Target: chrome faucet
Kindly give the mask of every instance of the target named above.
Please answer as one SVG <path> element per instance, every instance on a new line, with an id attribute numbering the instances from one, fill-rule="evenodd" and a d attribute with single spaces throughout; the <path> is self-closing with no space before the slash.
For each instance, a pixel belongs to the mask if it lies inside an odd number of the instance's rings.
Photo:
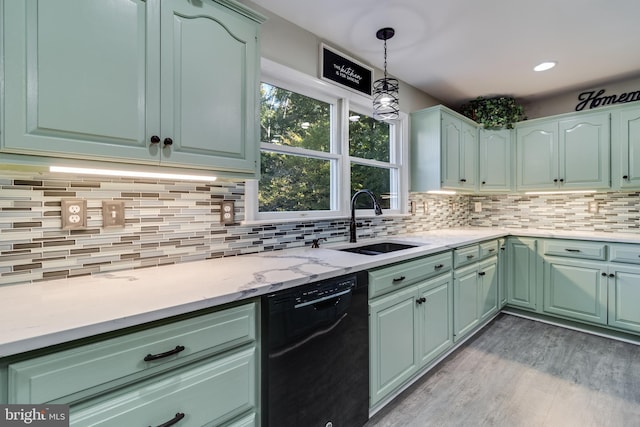
<path id="1" fill-rule="evenodd" d="M 357 224 L 355 218 L 355 202 L 357 198 L 360 194 L 365 194 L 369 195 L 373 202 L 373 207 L 376 215 L 382 215 L 382 210 L 375 196 L 371 191 L 367 189 L 363 189 L 356 192 L 353 196 L 351 200 L 351 208 L 350 231 L 350 238 L 349 243 L 356 243 L 356 234 Z"/>

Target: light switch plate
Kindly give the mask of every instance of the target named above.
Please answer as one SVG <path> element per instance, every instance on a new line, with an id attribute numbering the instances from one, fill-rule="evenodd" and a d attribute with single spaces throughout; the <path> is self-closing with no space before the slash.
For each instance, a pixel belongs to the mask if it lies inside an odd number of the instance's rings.
<path id="1" fill-rule="evenodd" d="M 125 227 L 125 210 L 124 201 L 102 201 L 102 206 L 103 228 L 120 228 Z"/>
<path id="2" fill-rule="evenodd" d="M 61 217 L 62 229 L 85 229 L 87 225 L 87 205 L 86 200 L 80 199 L 61 199 Z"/>
<path id="3" fill-rule="evenodd" d="M 220 222 L 224 224 L 232 224 L 235 222 L 234 207 L 234 201 L 222 201 L 220 211 Z"/>

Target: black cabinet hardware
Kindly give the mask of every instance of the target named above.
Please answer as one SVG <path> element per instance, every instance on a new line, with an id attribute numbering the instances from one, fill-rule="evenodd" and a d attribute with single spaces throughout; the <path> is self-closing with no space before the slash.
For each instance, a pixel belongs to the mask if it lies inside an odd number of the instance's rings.
<path id="1" fill-rule="evenodd" d="M 558 182 L 558 179 L 554 179 L 553 182 L 556 183 Z"/>
<path id="2" fill-rule="evenodd" d="M 484 272 L 479 272 L 478 274 L 479 276 L 483 276 L 486 275 L 486 272 L 482 271 Z"/>
<path id="3" fill-rule="evenodd" d="M 160 137 L 156 135 L 152 135 L 154 136 L 151 136 L 150 141 L 152 144 L 156 144 L 160 142 Z"/>
<path id="4" fill-rule="evenodd" d="M 578 249 L 565 248 L 565 251 L 575 253 L 577 253 L 582 252 Z"/>
<path id="5" fill-rule="evenodd" d="M 434 266 L 434 269 L 437 270 L 442 268 L 445 266 L 442 264 L 438 264 Z"/>
<path id="6" fill-rule="evenodd" d="M 169 427 L 176 424 L 177 423 L 185 417 L 185 414 L 180 412 L 178 413 L 176 413 L 175 417 L 168 421 L 156 427 Z"/>
<path id="7" fill-rule="evenodd" d="M 404 280 L 405 280 L 406 277 L 404 276 L 402 276 L 398 278 L 393 278 L 392 281 L 394 283 L 398 283 Z"/>
<path id="8" fill-rule="evenodd" d="M 628 175 L 624 175 L 622 178 L 625 180 L 629 179 L 628 178 Z"/>
<path id="9" fill-rule="evenodd" d="M 609 273 L 609 278 L 614 278 L 615 276 L 615 274 L 611 273 L 610 275 Z"/>
<path id="10" fill-rule="evenodd" d="M 602 272 L 601 275 L 603 277 L 607 277 L 607 273 L 606 272 Z"/>
<path id="11" fill-rule="evenodd" d="M 465 183 L 466 181 L 467 180 L 463 178 L 459 180 L 461 181 L 459 182 Z"/>
<path id="12" fill-rule="evenodd" d="M 426 302 L 426 298 L 425 297 L 421 297 L 416 300 L 416 303 L 419 305 Z"/>
<path id="13" fill-rule="evenodd" d="M 469 259 L 469 260 L 474 258 L 474 255 L 467 255 L 466 258 Z"/>
<path id="14" fill-rule="evenodd" d="M 173 144 L 173 140 L 172 139 L 167 137 L 167 138 L 164 139 L 163 144 L 166 146 L 171 146 Z"/>
<path id="15" fill-rule="evenodd" d="M 178 345 L 173 349 L 163 353 L 153 354 L 148 354 L 148 355 L 144 357 L 144 361 L 152 361 L 163 358 L 173 355 L 177 354 L 185 350 L 185 346 Z"/>

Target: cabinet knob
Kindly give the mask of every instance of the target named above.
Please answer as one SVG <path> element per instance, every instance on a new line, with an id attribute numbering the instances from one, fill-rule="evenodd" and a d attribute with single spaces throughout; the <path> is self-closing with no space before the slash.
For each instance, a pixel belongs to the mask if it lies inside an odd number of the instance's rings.
<path id="1" fill-rule="evenodd" d="M 482 181 L 482 184 L 485 185 L 486 183 L 486 181 Z"/>
<path id="2" fill-rule="evenodd" d="M 564 182 L 564 179 L 561 178 L 559 181 L 562 183 Z"/>
<path id="3" fill-rule="evenodd" d="M 459 182 L 465 183 L 466 181 L 467 180 L 463 178 L 459 180 L 461 181 Z"/>
<path id="4" fill-rule="evenodd" d="M 425 297 L 421 297 L 416 300 L 416 304 L 420 305 L 421 304 L 426 302 L 426 298 Z"/>
<path id="5" fill-rule="evenodd" d="M 556 179 L 553 180 L 554 183 L 557 183 L 558 181 L 557 177 Z"/>
<path id="6" fill-rule="evenodd" d="M 624 180 L 628 180 L 628 175 L 625 175 L 622 177 Z"/>
<path id="7" fill-rule="evenodd" d="M 160 142 L 160 137 L 156 135 L 152 135 L 154 136 L 151 136 L 150 141 L 152 144 L 156 144 Z"/>
<path id="8" fill-rule="evenodd" d="M 173 144 L 173 140 L 170 138 L 165 138 L 163 142 L 164 145 L 167 146 L 171 146 Z"/>
<path id="9" fill-rule="evenodd" d="M 614 278 L 615 276 L 615 274 L 611 273 L 610 275 L 609 273 L 609 278 Z"/>
<path id="10" fill-rule="evenodd" d="M 483 271 L 484 272 L 479 272 L 478 274 L 479 276 L 483 276 L 487 273 Z"/>
<path id="11" fill-rule="evenodd" d="M 607 273 L 606 272 L 602 272 L 601 275 L 603 277 L 607 277 Z"/>

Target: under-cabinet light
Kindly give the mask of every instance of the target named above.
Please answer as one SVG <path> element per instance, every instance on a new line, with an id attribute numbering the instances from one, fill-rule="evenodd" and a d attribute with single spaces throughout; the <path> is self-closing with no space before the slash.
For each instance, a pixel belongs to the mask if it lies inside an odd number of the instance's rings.
<path id="1" fill-rule="evenodd" d="M 526 195 L 545 195 L 566 194 L 587 194 L 596 193 L 596 190 L 567 190 L 565 191 L 535 191 L 525 192 Z"/>
<path id="2" fill-rule="evenodd" d="M 215 181 L 218 177 L 206 175 L 198 175 L 180 174 L 153 172 L 131 171 L 122 170 L 102 169 L 72 167 L 54 166 L 50 166 L 49 171 L 54 172 L 78 174 L 111 176 L 122 177 L 145 178 L 152 178 L 178 180 L 205 181 Z"/>
<path id="3" fill-rule="evenodd" d="M 432 191 L 427 191 L 428 194 L 451 195 L 453 195 L 457 194 L 456 191 L 442 190 L 430 190 Z"/>

